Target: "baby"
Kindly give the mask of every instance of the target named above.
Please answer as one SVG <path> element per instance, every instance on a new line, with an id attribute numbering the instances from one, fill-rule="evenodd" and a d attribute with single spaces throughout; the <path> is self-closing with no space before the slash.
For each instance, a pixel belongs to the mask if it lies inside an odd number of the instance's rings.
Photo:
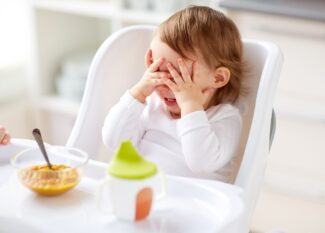
<path id="1" fill-rule="evenodd" d="M 147 69 L 138 83 L 127 91 L 116 105 L 112 107 L 107 116 L 102 131 L 104 144 L 111 149 L 116 149 L 122 140 L 128 139 L 132 141 L 142 155 L 154 162 L 163 170 L 169 174 L 200 178 L 215 179 L 228 182 L 233 170 L 233 161 L 240 138 L 242 126 L 242 120 L 238 109 L 232 105 L 237 99 L 241 91 L 242 61 L 242 44 L 239 32 L 235 24 L 222 13 L 208 7 L 191 6 L 174 14 L 159 26 L 146 53 L 145 60 Z"/>
<path id="2" fill-rule="evenodd" d="M 0 145 L 5 145 L 10 143 L 10 135 L 8 131 L 2 126 L 0 124 Z"/>

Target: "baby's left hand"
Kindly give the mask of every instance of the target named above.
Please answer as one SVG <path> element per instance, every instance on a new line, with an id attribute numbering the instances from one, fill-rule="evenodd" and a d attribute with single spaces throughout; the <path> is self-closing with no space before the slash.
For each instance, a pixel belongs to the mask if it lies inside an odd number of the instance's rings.
<path id="1" fill-rule="evenodd" d="M 174 83 L 171 79 L 164 78 L 164 82 L 173 92 L 175 96 L 177 103 L 181 110 L 181 115 L 184 116 L 192 112 L 204 109 L 203 104 L 204 106 L 204 96 L 200 88 L 192 79 L 191 75 L 182 59 L 178 59 L 178 63 L 181 74 L 175 69 L 171 63 L 167 63 L 167 68 L 174 80 Z M 192 66 L 193 74 L 193 78 L 196 74 L 196 62 L 193 62 Z"/>

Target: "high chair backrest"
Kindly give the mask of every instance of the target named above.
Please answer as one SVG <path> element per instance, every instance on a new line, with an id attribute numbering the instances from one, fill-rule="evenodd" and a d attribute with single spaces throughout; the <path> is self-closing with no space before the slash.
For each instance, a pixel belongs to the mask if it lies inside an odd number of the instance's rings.
<path id="1" fill-rule="evenodd" d="M 124 92 L 141 78 L 145 70 L 144 61 L 144 56 L 152 38 L 155 27 L 151 26 L 132 26 L 118 31 L 107 39 L 98 50 L 93 60 L 89 71 L 88 78 L 81 105 L 74 127 L 66 145 L 83 149 L 88 152 L 91 159 L 97 159 L 102 146 L 101 129 L 106 115 L 111 106 L 117 102 Z M 271 120 L 273 99 L 283 59 L 279 48 L 272 43 L 249 40 L 243 40 L 244 48 L 244 56 L 247 72 L 243 79 L 246 92 L 236 103 L 242 112 L 244 127 L 237 158 L 238 158 L 237 166 L 240 171 L 234 175 L 234 184 L 243 188 L 243 196 L 247 210 L 247 220 L 243 232 L 248 232 L 248 225 L 262 181 L 266 163 L 266 158 L 269 151 L 269 141 Z"/>
<path id="2" fill-rule="evenodd" d="M 274 43 L 250 40 L 243 40 L 244 48 L 244 59 L 247 70 L 244 79 L 244 85 L 247 89 L 247 94 L 240 97 L 236 104 L 241 109 L 243 120 L 243 128 L 240 146 L 238 147 L 237 164 L 239 169 L 235 177 L 234 184 L 243 188 L 243 196 L 246 207 L 246 218 L 245 227 L 243 232 L 248 232 L 250 221 L 263 180 L 266 166 L 266 162 L 275 128 L 275 117 L 272 111 L 273 101 L 283 62 L 283 57 L 280 49 Z"/>
<path id="3" fill-rule="evenodd" d="M 85 89 L 80 108 L 75 124 L 68 140 L 67 145 L 77 147 L 87 151 L 92 159 L 97 159 L 99 154 L 103 147 L 101 132 L 105 117 L 111 107 L 117 102 L 124 92 L 139 80 L 142 76 L 145 70 L 144 56 L 152 38 L 154 26 L 134 26 L 122 29 L 110 36 L 100 47 L 95 55 L 90 67 Z"/>

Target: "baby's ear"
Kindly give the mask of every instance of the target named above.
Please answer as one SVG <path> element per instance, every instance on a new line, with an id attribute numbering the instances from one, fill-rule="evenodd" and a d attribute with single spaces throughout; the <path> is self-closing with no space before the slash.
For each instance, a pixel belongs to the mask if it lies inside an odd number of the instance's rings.
<path id="1" fill-rule="evenodd" d="M 152 50 L 149 48 L 146 53 L 145 58 L 145 64 L 148 69 L 149 67 L 153 62 Z"/>
<path id="2" fill-rule="evenodd" d="M 215 70 L 214 75 L 214 88 L 220 88 L 224 86 L 228 83 L 230 79 L 231 73 L 229 69 L 225 67 L 219 67 Z"/>

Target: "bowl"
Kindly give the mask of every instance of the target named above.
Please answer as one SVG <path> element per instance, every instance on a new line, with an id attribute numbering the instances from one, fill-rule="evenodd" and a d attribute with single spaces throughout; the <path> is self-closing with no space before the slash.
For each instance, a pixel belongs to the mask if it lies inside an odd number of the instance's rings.
<path id="1" fill-rule="evenodd" d="M 80 181 L 82 177 L 82 171 L 88 160 L 88 154 L 80 149 L 57 146 L 51 146 L 46 148 L 52 166 L 52 170 L 48 167 L 42 155 L 41 151 L 37 148 L 31 148 L 21 151 L 12 158 L 11 163 L 17 170 L 18 178 L 22 184 L 37 194 L 48 196 L 60 195 L 74 188 Z"/>

